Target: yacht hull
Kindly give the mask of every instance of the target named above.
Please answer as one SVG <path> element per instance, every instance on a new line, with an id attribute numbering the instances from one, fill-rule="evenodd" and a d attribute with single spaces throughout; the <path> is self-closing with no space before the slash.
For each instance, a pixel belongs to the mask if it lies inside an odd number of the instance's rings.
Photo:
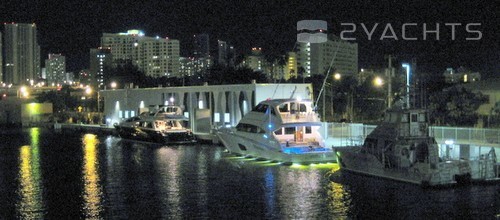
<path id="1" fill-rule="evenodd" d="M 280 162 L 287 164 L 298 163 L 303 164 L 318 163 L 335 162 L 335 153 L 330 149 L 315 150 L 313 149 L 298 153 L 286 153 L 282 151 L 277 141 L 269 138 L 246 137 L 227 130 L 225 131 L 218 131 L 217 134 L 221 142 L 230 152 L 238 155 L 256 157 L 254 158 L 263 159 Z"/>
<path id="2" fill-rule="evenodd" d="M 388 179 L 425 186 L 442 186 L 469 183 L 472 182 L 487 182 L 500 180 L 494 173 L 492 167 L 488 168 L 490 175 L 478 177 L 474 169 L 465 169 L 468 171 L 464 171 L 463 167 L 468 167 L 472 164 L 477 162 L 471 161 L 456 161 L 440 162 L 434 169 L 425 164 L 416 164 L 407 168 L 388 168 L 383 164 L 372 154 L 362 153 L 360 147 L 343 147 L 334 149 L 336 153 L 338 163 L 341 170 L 371 176 Z"/>
<path id="3" fill-rule="evenodd" d="M 185 131 L 179 131 L 159 132 L 154 130 L 144 129 L 134 127 L 115 125 L 115 128 L 118 134 L 122 138 L 132 140 L 142 141 L 163 144 L 186 144 L 195 143 L 196 140 L 193 134 Z"/>

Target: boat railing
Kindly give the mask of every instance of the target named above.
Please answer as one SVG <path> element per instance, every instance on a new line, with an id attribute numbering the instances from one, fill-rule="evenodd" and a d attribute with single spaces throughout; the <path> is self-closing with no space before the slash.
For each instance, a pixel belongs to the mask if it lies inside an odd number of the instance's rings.
<path id="1" fill-rule="evenodd" d="M 500 146 L 500 129 L 469 128 L 463 127 L 454 127 L 430 126 L 429 131 L 429 135 L 435 138 L 438 143 L 443 143 L 446 141 L 452 141 L 456 144 L 466 143 L 484 146 Z M 325 123 L 325 138 L 342 138 L 345 140 L 351 139 L 366 138 L 376 127 L 376 125 L 372 125 L 353 123 Z"/>
<path id="2" fill-rule="evenodd" d="M 304 122 L 320 122 L 319 118 L 317 117 L 316 113 L 312 112 L 310 112 L 304 113 L 301 112 L 297 113 L 280 113 L 281 118 L 284 123 Z"/>

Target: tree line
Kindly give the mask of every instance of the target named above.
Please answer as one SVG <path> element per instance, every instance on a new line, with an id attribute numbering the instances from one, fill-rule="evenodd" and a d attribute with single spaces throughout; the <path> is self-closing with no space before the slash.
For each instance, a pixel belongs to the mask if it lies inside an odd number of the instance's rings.
<path id="1" fill-rule="evenodd" d="M 311 83 L 313 87 L 313 96 L 318 100 L 317 111 L 327 121 L 344 121 L 369 123 L 380 121 L 387 105 L 387 93 L 386 88 L 375 87 L 372 83 L 374 76 L 370 76 L 365 80 L 361 82 L 355 77 L 347 76 L 340 80 L 336 80 L 330 77 L 325 81 L 323 74 L 318 74 L 308 77 L 296 76 L 286 80 L 282 79 L 278 81 L 269 78 L 263 73 L 244 67 L 237 68 L 218 65 L 213 66 L 202 73 L 197 73 L 191 76 L 177 77 L 157 77 L 147 76 L 134 65 L 128 63 L 108 70 L 103 82 L 108 85 L 112 82 L 118 82 L 122 86 L 132 83 L 142 88 L 162 86 L 193 86 L 207 84 L 212 85 L 237 84 L 249 84 L 253 79 L 257 83 Z M 425 100 L 425 105 L 419 106 L 428 108 L 430 112 L 430 120 L 435 125 L 466 126 L 472 126 L 476 124 L 479 117 L 476 111 L 481 105 L 487 103 L 487 97 L 480 93 L 475 93 L 461 86 L 445 84 L 444 79 L 424 74 L 420 82 L 428 82 L 421 85 L 423 91 L 419 99 Z M 54 112 L 75 110 L 79 104 L 77 97 L 71 97 L 71 87 L 64 87 L 59 91 L 51 91 L 41 94 L 38 98 L 38 102 L 53 102 Z M 395 78 L 392 82 L 393 94 L 393 103 L 404 98 L 405 93 L 402 79 Z M 324 82 L 326 82 L 322 96 L 317 99 Z M 94 106 L 90 102 L 88 106 Z"/>

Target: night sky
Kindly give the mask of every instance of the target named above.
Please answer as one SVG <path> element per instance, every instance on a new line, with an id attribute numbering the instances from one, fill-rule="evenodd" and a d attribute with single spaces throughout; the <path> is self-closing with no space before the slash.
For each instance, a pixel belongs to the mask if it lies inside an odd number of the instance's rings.
<path id="1" fill-rule="evenodd" d="M 416 59 L 419 70 L 440 75 L 448 67 L 464 66 L 490 76 L 500 77 L 499 16 L 500 7 L 497 1 L 416 1 L 357 1 L 347 0 L 341 1 L 315 0 L 303 1 L 259 1 L 229 1 L 225 0 L 209 1 L 174 0 L 140 1 L 83 1 L 63 0 L 59 1 L 37 0 L 3 0 L 0 4 L 0 21 L 22 23 L 34 21 L 37 25 L 40 45 L 42 49 L 42 59 L 46 58 L 48 53 L 61 53 L 67 57 L 67 70 L 77 71 L 88 66 L 89 49 L 98 47 L 102 32 L 117 33 L 131 29 L 141 29 L 149 36 L 168 37 L 181 40 L 181 56 L 189 56 L 192 46 L 192 34 L 209 33 L 212 47 L 217 39 L 225 40 L 237 47 L 238 53 L 242 54 L 249 53 L 251 47 L 262 47 L 266 54 L 279 55 L 291 50 L 296 39 L 296 22 L 305 19 L 324 20 L 328 22 L 329 32 L 338 35 L 343 30 L 349 30 L 350 26 L 341 26 L 341 23 L 354 23 L 358 26 L 356 32 L 347 36 L 356 37 L 359 48 L 359 68 L 386 66 L 384 54 L 394 54 L 402 61 Z M 423 23 L 427 23 L 431 29 L 435 29 L 435 24 L 440 22 L 440 40 L 435 40 L 435 35 L 429 33 L 430 40 L 422 41 Z M 403 23 L 418 23 L 407 33 L 412 37 L 418 37 L 417 41 L 405 41 L 401 39 L 401 27 Z M 465 37 L 477 37 L 476 33 L 467 33 L 464 26 L 468 23 L 482 23 L 470 29 L 482 31 L 482 39 L 477 41 L 466 41 Z M 399 40 L 388 39 L 380 40 L 383 30 L 389 22 Z M 371 29 L 375 23 L 379 23 L 370 42 L 360 23 Z M 451 41 L 451 29 L 444 23 L 462 23 L 456 29 L 456 39 Z"/>

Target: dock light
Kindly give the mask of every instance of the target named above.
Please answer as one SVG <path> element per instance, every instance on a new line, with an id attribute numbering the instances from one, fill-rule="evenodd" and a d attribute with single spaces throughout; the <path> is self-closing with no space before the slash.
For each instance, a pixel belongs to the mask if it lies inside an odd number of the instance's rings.
<path id="1" fill-rule="evenodd" d="M 28 90 L 26 86 L 21 86 L 19 90 L 18 96 L 22 98 L 26 98 L 30 95 L 29 94 Z"/>
<path id="2" fill-rule="evenodd" d="M 448 145 L 453 145 L 454 144 L 454 140 L 448 139 L 449 140 L 445 140 L 445 144 Z"/>

